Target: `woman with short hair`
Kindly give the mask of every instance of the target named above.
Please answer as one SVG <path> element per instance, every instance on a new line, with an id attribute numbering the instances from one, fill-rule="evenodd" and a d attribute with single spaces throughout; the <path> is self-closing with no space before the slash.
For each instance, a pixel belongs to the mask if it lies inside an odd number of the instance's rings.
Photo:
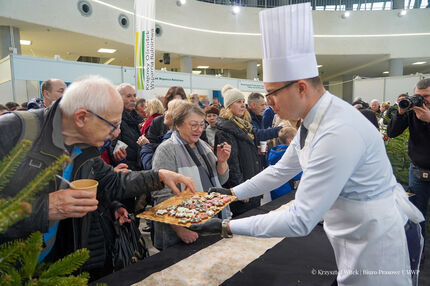
<path id="1" fill-rule="evenodd" d="M 231 146 L 226 144 L 218 150 L 215 156 L 210 147 L 207 143 L 200 139 L 202 133 L 205 125 L 205 113 L 197 106 L 189 102 L 185 102 L 173 110 L 172 115 L 172 121 L 174 129 L 171 137 L 167 140 L 160 144 L 155 153 L 153 160 L 153 170 L 161 169 L 174 170 L 179 173 L 192 178 L 198 191 L 207 191 L 211 187 L 219 187 L 228 180 L 229 172 L 227 161 L 230 155 Z M 186 228 L 179 226 L 160 223 L 154 223 L 154 237 L 153 242 L 155 247 L 161 250 L 179 242 L 191 243 L 198 239 L 198 234 Z M 161 202 L 174 195 L 172 191 L 167 187 L 162 190 L 152 193 L 156 205 Z M 226 218 L 230 217 L 230 211 L 228 207 L 221 211 L 222 218 Z"/>
<path id="2" fill-rule="evenodd" d="M 164 109 L 163 105 L 160 100 L 159 100 L 155 98 L 153 99 L 152 99 L 148 102 L 146 107 L 145 112 L 149 117 L 148 118 L 143 125 L 141 129 L 141 134 L 146 135 L 148 129 L 155 118 L 163 114 L 164 113 Z"/>

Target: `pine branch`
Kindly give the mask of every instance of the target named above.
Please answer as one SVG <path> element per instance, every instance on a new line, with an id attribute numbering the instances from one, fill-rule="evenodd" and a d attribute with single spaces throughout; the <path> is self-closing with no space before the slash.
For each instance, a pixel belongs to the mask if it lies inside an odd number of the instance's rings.
<path id="1" fill-rule="evenodd" d="M 0 162 L 0 191 L 4 188 L 8 182 L 8 178 L 14 173 L 22 161 L 22 160 L 26 155 L 31 148 L 32 142 L 28 140 L 23 140 L 10 151 L 9 155 L 5 156 Z"/>
<path id="2" fill-rule="evenodd" d="M 23 218 L 31 212 L 31 206 L 27 203 L 22 203 L 25 201 L 32 201 L 35 193 L 36 193 L 45 187 L 58 171 L 63 168 L 64 164 L 70 160 L 68 156 L 63 155 L 56 161 L 50 166 L 45 169 L 40 173 L 23 189 L 14 197 L 10 199 L 8 203 L 0 205 L 0 233 L 5 231 L 10 225 L 12 225 Z"/>
<path id="3" fill-rule="evenodd" d="M 83 273 L 77 276 L 59 277 L 44 278 L 40 278 L 38 281 L 38 285 L 43 286 L 67 286 L 71 285 L 75 286 L 86 286 L 88 282 L 89 277 L 88 273 Z"/>
<path id="4" fill-rule="evenodd" d="M 47 271 L 43 272 L 39 279 L 45 279 L 54 277 L 58 276 L 62 276 L 70 274 L 84 264 L 89 257 L 89 251 L 86 249 L 80 249 L 75 252 L 54 263 L 49 267 Z"/>
<path id="5" fill-rule="evenodd" d="M 4 285 L 5 286 L 10 285 L 12 286 L 17 285 L 21 285 L 21 277 L 19 273 L 16 269 L 12 268 L 10 270 L 7 274 L 4 274 L 0 275 L 0 285 Z"/>
<path id="6" fill-rule="evenodd" d="M 21 258 L 21 267 L 20 272 L 22 277 L 25 279 L 27 278 L 31 280 L 33 278 L 33 274 L 36 268 L 37 262 L 40 252 L 42 248 L 43 240 L 43 235 L 39 232 L 33 232 L 25 241 L 25 245 L 23 254 Z"/>
<path id="7" fill-rule="evenodd" d="M 4 273 L 11 269 L 10 268 L 11 264 L 15 263 L 16 261 L 22 254 L 23 248 L 24 250 L 25 243 L 23 240 L 19 239 L 14 241 L 8 242 L 1 245 L 0 246 L 0 273 Z"/>
<path id="8" fill-rule="evenodd" d="M 46 186 L 59 170 L 63 168 L 65 163 L 70 161 L 69 157 L 63 154 L 60 158 L 45 169 L 40 173 L 24 188 L 14 197 L 9 200 L 9 204 L 19 201 L 31 201 L 34 194 L 42 189 Z M 7 206 L 3 211 L 7 211 L 9 206 Z"/>

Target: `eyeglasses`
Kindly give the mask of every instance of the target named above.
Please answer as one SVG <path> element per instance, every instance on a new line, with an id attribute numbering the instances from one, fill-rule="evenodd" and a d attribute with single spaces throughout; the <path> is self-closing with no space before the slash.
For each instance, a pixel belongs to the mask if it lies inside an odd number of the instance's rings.
<path id="1" fill-rule="evenodd" d="M 205 124 L 203 123 L 193 123 L 188 125 L 190 126 L 192 131 L 197 131 L 200 127 L 203 131 L 205 127 Z"/>
<path id="2" fill-rule="evenodd" d="M 92 114 L 106 123 L 113 128 L 109 134 L 112 134 L 120 127 L 121 123 L 120 121 L 117 125 L 116 125 L 103 118 L 103 117 L 94 112 L 90 110 L 85 110 L 88 112 Z"/>
<path id="3" fill-rule="evenodd" d="M 269 101 L 270 100 L 269 96 L 274 95 L 281 90 L 289 87 L 298 82 L 299 81 L 294 81 L 290 82 L 283 86 L 270 92 L 265 95 L 266 101 Z"/>

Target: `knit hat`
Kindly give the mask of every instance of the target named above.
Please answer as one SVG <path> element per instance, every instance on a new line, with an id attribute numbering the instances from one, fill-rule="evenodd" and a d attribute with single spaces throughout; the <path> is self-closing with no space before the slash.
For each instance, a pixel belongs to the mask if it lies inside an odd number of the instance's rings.
<path id="1" fill-rule="evenodd" d="M 232 104 L 237 101 L 246 99 L 242 92 L 228 84 L 224 86 L 222 90 L 222 95 L 224 99 L 224 103 L 226 108 L 227 108 Z"/>
<path id="2" fill-rule="evenodd" d="M 312 14 L 310 3 L 300 3 L 302 4 L 287 5 L 261 11 L 259 15 L 262 38 L 263 72 L 263 82 L 280 82 L 311 78 L 318 75 L 317 63 L 314 51 L 314 44 Z"/>

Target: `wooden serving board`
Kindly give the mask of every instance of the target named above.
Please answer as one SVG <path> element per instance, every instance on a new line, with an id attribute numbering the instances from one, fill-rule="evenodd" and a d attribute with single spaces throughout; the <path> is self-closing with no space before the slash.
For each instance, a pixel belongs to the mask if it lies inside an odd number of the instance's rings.
<path id="1" fill-rule="evenodd" d="M 176 195 L 158 204 L 150 209 L 143 212 L 137 215 L 138 218 L 142 218 L 150 220 L 164 223 L 178 225 L 187 227 L 191 226 L 192 222 L 184 223 L 179 223 L 179 218 L 173 216 L 169 216 L 168 214 L 161 215 L 157 215 L 156 212 L 161 209 L 165 209 L 170 206 L 174 206 L 180 205 L 183 200 L 190 199 L 194 196 L 198 194 L 201 198 L 209 194 L 206 192 L 199 192 L 193 193 L 188 190 L 184 190 L 180 195 L 176 196 Z M 218 213 L 230 203 L 234 201 L 237 198 L 234 196 L 227 196 L 231 198 L 231 201 L 224 204 L 224 205 L 220 206 L 218 210 L 214 212 L 213 218 Z M 212 217 L 207 217 L 209 218 L 203 219 L 200 223 L 204 223 Z"/>

